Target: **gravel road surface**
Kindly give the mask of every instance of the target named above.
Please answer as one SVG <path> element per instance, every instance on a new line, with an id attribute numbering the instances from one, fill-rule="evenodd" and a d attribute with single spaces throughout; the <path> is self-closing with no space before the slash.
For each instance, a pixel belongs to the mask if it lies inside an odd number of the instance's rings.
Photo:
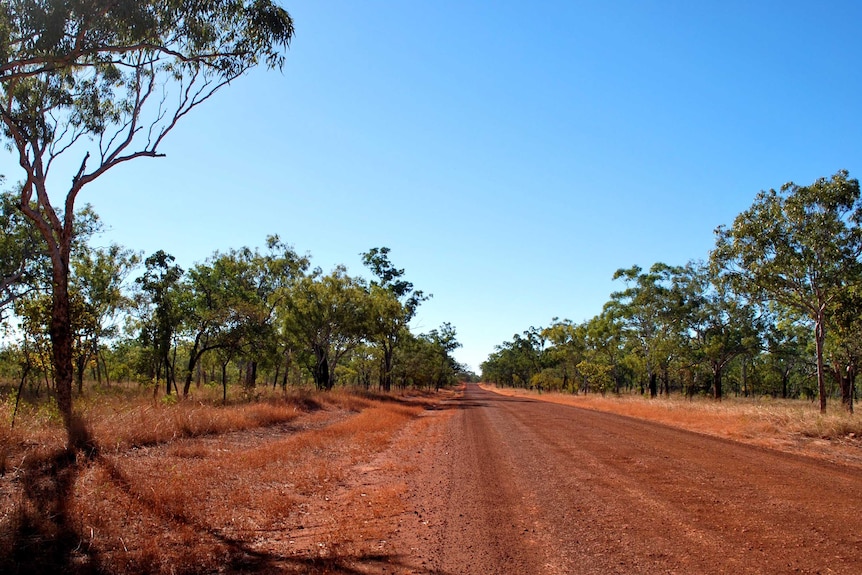
<path id="1" fill-rule="evenodd" d="M 455 574 L 503 574 L 810 573 L 859 575 L 862 571 L 862 474 L 854 468 L 709 437 L 620 416 L 528 399 L 505 397 L 468 384 L 463 397 L 448 406 L 457 412 L 445 420 L 443 433 L 422 451 L 421 464 L 407 494 L 408 516 L 402 516 L 397 546 L 407 557 L 400 567 L 416 573 Z"/>

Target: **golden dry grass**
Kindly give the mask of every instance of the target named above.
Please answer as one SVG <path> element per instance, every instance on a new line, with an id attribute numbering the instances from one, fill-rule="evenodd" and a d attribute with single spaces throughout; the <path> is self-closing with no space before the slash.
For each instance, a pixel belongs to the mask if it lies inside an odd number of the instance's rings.
<path id="1" fill-rule="evenodd" d="M 321 519 L 307 516 L 312 502 L 334 491 L 350 470 L 388 447 L 394 435 L 434 400 L 420 397 L 391 397 L 340 391 L 326 394 L 306 393 L 225 407 L 198 401 L 168 405 L 140 399 L 130 403 L 111 398 L 95 398 L 82 403 L 82 412 L 100 448 L 92 459 L 70 459 L 62 449 L 64 437 L 57 421 L 32 409 L 24 413 L 13 431 L 6 428 L 0 436 L 0 449 L 6 449 L 6 474 L 0 478 L 0 571 L 23 568 L 28 572 L 192 573 L 237 572 L 279 566 L 290 572 L 307 572 L 310 564 L 292 556 L 285 540 L 297 526 L 312 529 Z M 329 536 L 330 549 L 336 544 L 338 534 Z"/>
<path id="2" fill-rule="evenodd" d="M 792 400 L 727 398 L 720 402 L 705 398 L 688 399 L 680 396 L 663 397 L 650 399 L 637 396 L 602 396 L 597 394 L 579 395 L 552 393 L 538 393 L 521 389 L 501 388 L 483 384 L 484 388 L 506 395 L 517 395 L 650 420 L 698 432 L 735 439 L 749 439 L 763 437 L 782 437 L 793 436 L 837 440 L 850 440 L 862 438 L 862 416 L 848 413 L 833 402 L 826 414 L 821 414 L 817 404 L 800 400 Z"/>

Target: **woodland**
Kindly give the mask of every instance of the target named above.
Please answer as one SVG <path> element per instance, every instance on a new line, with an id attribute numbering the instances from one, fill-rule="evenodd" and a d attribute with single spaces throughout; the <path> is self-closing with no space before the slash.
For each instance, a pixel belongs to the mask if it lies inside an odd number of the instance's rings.
<path id="1" fill-rule="evenodd" d="M 408 324 L 426 295 L 403 277 L 404 271 L 393 265 L 384 246 L 362 254 L 373 280 L 350 276 L 342 265 L 326 274 L 275 236 L 267 237 L 265 249 L 243 247 L 219 253 L 185 271 L 168 250 L 145 255 L 123 246 L 96 247 L 91 241 L 102 225 L 92 206 L 75 207 L 82 188 L 124 163 L 162 157 L 162 143 L 187 116 L 254 67 L 280 70 L 295 30 L 287 10 L 270 0 L 159 1 L 19 0 L 0 6 L 0 124 L 4 144 L 22 169 L 6 176 L 0 243 L 0 311 L 4 328 L 0 374 L 7 383 L 5 397 L 18 408 L 21 399 L 48 400 L 61 417 L 71 447 L 88 445 L 88 433 L 74 407 L 74 396 L 83 394 L 88 378 L 101 390 L 129 381 L 166 397 L 186 396 L 201 385 L 220 385 L 224 402 L 232 381 L 253 397 L 255 386 L 313 386 L 326 391 L 341 383 L 389 390 L 393 387 L 438 387 L 452 383 L 459 368 L 450 354 L 459 344 L 449 323 L 426 334 L 412 334 Z M 75 165 L 67 179 L 56 174 Z"/>
<path id="2" fill-rule="evenodd" d="M 167 247 L 146 255 L 129 246 L 99 244 L 103 223 L 95 207 L 78 201 L 81 191 L 108 172 L 122 173 L 122 164 L 158 159 L 175 126 L 256 67 L 279 72 L 295 32 L 292 16 L 274 0 L 13 0 L 0 3 L 0 139 L 20 169 L 3 175 L 0 219 L 0 572 L 19 573 L 358 573 L 360 564 L 383 565 L 404 555 L 385 545 L 414 518 L 413 534 L 429 537 L 429 521 L 402 501 L 412 481 L 424 480 L 454 515 L 470 523 L 468 510 L 452 505 L 465 483 L 452 472 L 455 448 L 464 463 L 489 462 L 496 447 L 475 432 L 488 405 L 460 403 L 464 392 L 444 389 L 473 376 L 452 357 L 460 342 L 450 322 L 426 333 L 414 333 L 410 324 L 428 295 L 415 287 L 382 246 L 360 253 L 368 277 L 351 275 L 343 265 L 326 272 L 276 234 L 262 238 L 263 245 L 217 251 L 185 270 Z M 858 180 L 843 170 L 808 185 L 790 184 L 758 194 L 750 208 L 716 232 L 716 244 L 706 261 L 623 268 L 613 276 L 623 284 L 597 316 L 583 323 L 554 319 L 550 327 L 529 329 L 501 344 L 482 366 L 482 378 L 499 386 L 561 391 L 602 401 L 598 395 L 768 396 L 817 400 L 822 413 L 830 400 L 853 413 L 862 337 L 862 205 Z M 488 465 L 483 476 L 499 482 L 501 494 L 516 484 Z M 505 528 L 495 500 L 480 515 Z M 859 427 L 844 427 L 833 436 L 855 443 Z M 547 474 L 544 460 L 531 473 Z M 490 448 L 466 457 L 479 444 Z"/>
<path id="3" fill-rule="evenodd" d="M 581 323 L 556 319 L 547 327 L 532 327 L 497 346 L 495 351 L 482 366 L 482 378 L 502 386 L 571 392 L 632 393 L 653 397 L 678 393 L 688 396 L 707 395 L 719 400 L 728 393 L 749 397 L 803 398 L 819 401 L 820 412 L 825 412 L 828 398 L 837 399 L 846 410 L 853 413 L 862 343 L 862 212 L 859 183 L 843 170 L 808 185 L 789 184 L 757 194 L 751 207 L 737 216 L 731 225 L 715 229 L 716 245 L 707 258 L 676 266 L 658 262 L 646 270 L 637 265 L 617 270 L 613 277 L 624 285 L 610 296 L 599 315 Z"/>

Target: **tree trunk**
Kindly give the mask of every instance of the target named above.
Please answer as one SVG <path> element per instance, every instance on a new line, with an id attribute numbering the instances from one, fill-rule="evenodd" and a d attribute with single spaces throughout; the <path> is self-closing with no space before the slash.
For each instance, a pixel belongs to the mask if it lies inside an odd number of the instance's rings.
<path id="1" fill-rule="evenodd" d="M 722 368 L 713 365 L 713 379 L 714 399 L 721 401 L 723 392 L 722 391 Z"/>
<path id="2" fill-rule="evenodd" d="M 330 378 L 329 364 L 327 355 L 327 351 L 323 346 L 313 345 L 313 351 L 315 358 L 315 365 L 313 366 L 312 375 L 318 390 L 330 390 L 332 386 Z"/>
<path id="3" fill-rule="evenodd" d="M 227 396 L 227 379 L 226 375 L 228 362 L 223 362 L 222 365 L 221 372 L 223 392 L 223 404 L 226 404 Z"/>
<path id="4" fill-rule="evenodd" d="M 855 384 L 855 369 L 851 366 L 847 366 L 840 375 L 839 381 L 841 390 L 841 396 L 842 406 L 851 414 L 854 412 L 853 399 Z"/>
<path id="5" fill-rule="evenodd" d="M 246 366 L 245 387 L 249 389 L 253 389 L 256 385 L 257 369 L 257 362 L 253 360 L 248 362 Z"/>
<path id="6" fill-rule="evenodd" d="M 391 390 L 392 380 L 391 374 L 393 359 L 393 347 L 391 344 L 384 342 L 383 349 L 384 353 L 383 356 L 383 368 L 380 376 L 382 390 L 387 393 Z"/>
<path id="7" fill-rule="evenodd" d="M 104 382 L 106 387 L 111 387 L 111 382 L 107 364 L 103 354 L 101 350 L 97 352 L 97 365 L 100 359 L 101 360 L 102 368 L 104 376 Z"/>
<path id="8" fill-rule="evenodd" d="M 189 393 L 195 368 L 199 357 L 198 351 L 201 337 L 201 333 L 198 333 L 195 338 L 193 345 L 189 353 L 189 359 L 184 380 L 183 397 L 187 398 Z"/>
<path id="9" fill-rule="evenodd" d="M 649 387 L 650 397 L 653 398 L 657 397 L 658 393 L 657 379 L 657 374 L 653 372 L 650 372 L 649 377 Z"/>
<path id="10" fill-rule="evenodd" d="M 78 394 L 80 397 L 83 393 L 83 378 L 86 366 L 86 358 L 81 354 L 74 360 L 75 368 L 75 380 L 77 388 Z"/>
<path id="11" fill-rule="evenodd" d="M 72 399 L 71 394 L 73 375 L 71 322 L 68 292 L 68 267 L 61 270 L 54 270 L 54 283 L 50 334 L 52 345 L 52 358 L 55 374 L 55 391 L 60 412 L 68 433 L 71 425 L 72 415 Z"/>
<path id="12" fill-rule="evenodd" d="M 826 391 L 823 356 L 824 352 L 825 333 L 824 318 L 822 312 L 815 319 L 815 345 L 817 373 L 818 389 L 820 404 L 820 413 L 826 413 Z"/>

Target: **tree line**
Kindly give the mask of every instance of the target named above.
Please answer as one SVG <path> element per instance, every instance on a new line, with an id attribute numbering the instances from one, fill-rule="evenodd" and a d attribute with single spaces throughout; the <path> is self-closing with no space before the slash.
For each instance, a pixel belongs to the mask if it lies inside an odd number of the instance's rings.
<path id="1" fill-rule="evenodd" d="M 581 323 L 554 318 L 549 327 L 532 327 L 497 346 L 482 367 L 482 378 L 500 385 L 573 392 L 636 392 L 653 397 L 662 394 L 710 395 L 719 400 L 728 390 L 736 394 L 818 399 L 821 411 L 826 410 L 827 398 L 836 397 L 852 413 L 862 346 L 862 208 L 859 183 L 844 170 L 806 186 L 789 183 L 776 190 L 760 191 L 751 207 L 737 216 L 732 225 L 716 228 L 716 243 L 706 259 L 675 266 L 659 262 L 645 270 L 638 265 L 617 270 L 612 279 L 622 282 L 598 315 Z"/>
<path id="2" fill-rule="evenodd" d="M 88 206 L 77 215 L 81 231 L 72 254 L 69 287 L 72 317 L 74 383 L 80 394 L 86 377 L 105 387 L 125 380 L 151 385 L 154 394 L 188 396 L 195 385 L 221 385 L 225 400 L 230 382 L 249 390 L 261 385 L 281 386 L 313 385 L 325 391 L 340 383 L 389 391 L 395 388 L 439 388 L 453 383 L 461 369 L 451 354 L 459 345 L 454 327 L 447 323 L 425 334 L 414 334 L 408 327 L 420 304 L 429 297 L 404 278 L 404 271 L 391 264 L 388 247 L 374 248 L 360 255 L 373 280 L 351 275 L 340 265 L 327 274 L 274 235 L 267 238 L 264 249 L 244 247 L 214 254 L 185 271 L 169 253 L 160 250 L 146 257 L 120 246 L 94 247 L 89 240 L 101 229 L 98 217 Z M 0 362 L 3 374 L 36 394 L 41 388 L 54 392 L 49 329 L 51 314 L 50 265 L 39 246 L 40 238 L 28 220 L 22 217 L 7 192 L 0 217 L 8 224 L 0 236 L 0 261 L 4 279 L 1 312 L 7 335 Z"/>
<path id="3" fill-rule="evenodd" d="M 103 382 L 147 377 L 169 393 L 187 393 L 193 381 L 218 378 L 226 387 L 231 371 L 241 370 L 243 385 L 252 386 L 264 376 L 276 382 L 309 378 L 320 388 L 329 389 L 339 381 L 377 382 L 384 390 L 396 385 L 438 386 L 448 382 L 455 367 L 449 354 L 456 345 L 454 329 L 448 324 L 425 335 L 413 335 L 406 326 L 423 297 L 389 262 L 386 247 L 369 251 L 365 258 L 376 279 L 370 283 L 348 275 L 343 266 L 326 275 L 272 236 L 263 250 L 244 248 L 216 254 L 191 270 L 182 270 L 168 252 L 160 251 L 144 259 L 124 248 L 95 249 L 86 243 L 98 221 L 90 208 L 76 209 L 77 198 L 87 185 L 128 162 L 163 157 L 163 143 L 183 119 L 256 67 L 280 70 L 294 35 L 294 18 L 274 0 L 74 0 L 29 0 L 0 4 L 0 137 L 20 168 L 13 189 L 3 200 L 3 235 L 0 239 L 0 304 L 5 317 L 14 319 L 15 329 L 7 332 L 3 366 L 20 364 L 20 386 L 42 379 L 51 388 L 72 448 L 87 446 L 87 433 L 73 407 L 74 383 L 80 390 L 86 369 Z M 145 266 L 132 294 L 122 288 L 124 279 L 139 265 Z M 121 332 L 117 317 L 129 320 Z"/>

